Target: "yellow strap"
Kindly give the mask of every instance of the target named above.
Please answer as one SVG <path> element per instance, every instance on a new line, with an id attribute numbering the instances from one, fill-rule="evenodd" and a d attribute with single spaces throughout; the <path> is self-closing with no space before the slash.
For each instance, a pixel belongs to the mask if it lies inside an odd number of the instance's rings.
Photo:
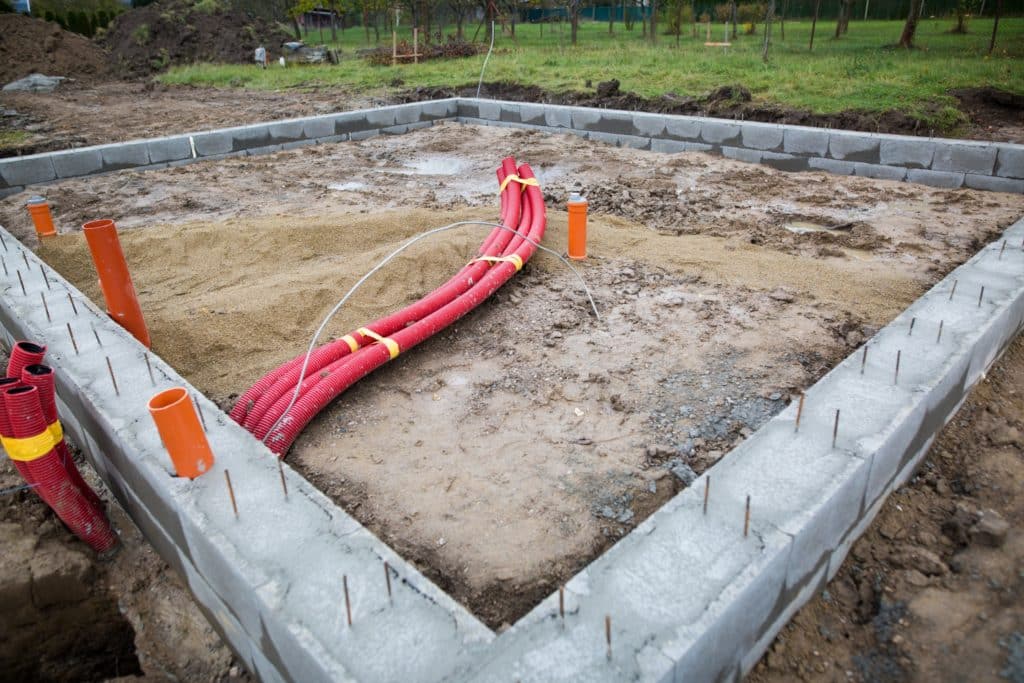
<path id="1" fill-rule="evenodd" d="M 481 256 L 473 260 L 475 261 L 484 261 L 492 263 L 507 262 L 513 263 L 517 272 L 523 267 L 523 260 L 516 254 L 512 254 L 507 256 Z"/>
<path id="2" fill-rule="evenodd" d="M 54 444 L 58 444 L 64 438 L 62 426 L 59 420 L 56 420 L 48 426 L 48 430 L 52 433 Z"/>
<path id="3" fill-rule="evenodd" d="M 399 345 L 392 339 L 384 337 L 369 329 L 364 327 L 365 328 L 359 328 L 358 333 L 376 340 L 386 346 L 390 354 L 390 358 L 393 359 L 399 355 L 400 351 Z"/>
<path id="4" fill-rule="evenodd" d="M 511 174 L 504 179 L 500 185 L 499 193 L 504 191 L 509 183 L 514 181 L 520 183 L 523 187 L 524 190 L 526 185 L 539 187 L 539 182 L 534 178 L 524 179 L 515 174 Z"/>
<path id="5" fill-rule="evenodd" d="M 349 347 L 351 352 L 354 353 L 358 351 L 360 347 L 354 338 L 350 335 L 344 335 L 341 339 L 346 342 Z"/>
<path id="6" fill-rule="evenodd" d="M 3 446 L 9 458 L 16 461 L 25 462 L 36 460 L 50 452 L 59 441 L 55 441 L 52 425 L 36 436 L 26 438 L 0 437 Z"/>

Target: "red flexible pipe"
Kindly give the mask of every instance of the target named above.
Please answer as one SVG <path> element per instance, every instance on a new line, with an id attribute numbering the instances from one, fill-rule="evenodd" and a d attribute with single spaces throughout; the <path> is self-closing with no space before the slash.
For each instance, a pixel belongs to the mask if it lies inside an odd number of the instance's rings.
<path id="1" fill-rule="evenodd" d="M 300 364 L 280 378 L 276 384 L 268 391 L 268 395 L 277 395 L 277 400 L 262 415 L 256 425 L 248 428 L 257 438 L 263 439 L 267 432 L 280 417 L 291 401 L 301 370 Z M 319 362 L 315 370 L 308 369 L 300 391 L 300 397 L 315 386 L 330 373 L 336 372 L 352 356 L 344 352 L 329 364 Z M 492 241 L 491 249 L 503 249 L 501 254 L 486 254 L 490 256 L 509 256 L 523 242 L 522 235 L 498 228 L 507 238 Z M 393 315 L 373 323 L 370 329 L 385 337 L 406 328 L 417 320 L 412 320 L 400 326 L 392 323 Z M 472 272 L 466 279 L 469 286 L 459 296 L 478 284 L 479 280 L 491 267 L 491 263 L 483 261 L 476 261 Z M 522 207 L 516 232 L 523 233 L 531 226 L 531 209 L 529 205 L 520 203 Z M 359 335 L 360 340 L 365 339 L 365 343 L 373 343 L 373 339 Z M 428 313 L 424 313 L 418 320 L 443 307 L 439 306 Z M 516 192 L 523 194 L 517 187 Z"/>
<path id="2" fill-rule="evenodd" d="M 7 369 L 6 376 L 12 378 L 21 379 L 22 371 L 26 366 L 41 363 L 48 347 L 27 341 L 19 341 L 14 346 L 11 352 Z"/>
<path id="3" fill-rule="evenodd" d="M 267 439 L 267 446 L 278 455 L 283 454 L 310 420 L 335 398 L 354 383 L 391 359 L 390 351 L 384 343 L 374 343 L 337 362 L 338 367 L 331 366 L 323 372 L 326 376 L 301 397 Z M 393 333 L 390 338 L 403 351 L 407 351 L 457 320 L 476 307 L 515 274 L 517 268 L 512 262 L 498 262 L 468 291 L 450 303 L 411 325 Z M 529 208 L 529 241 L 520 238 L 515 254 L 524 264 L 536 250 L 534 244 L 542 239 L 546 225 L 546 215 L 540 190 L 535 186 L 525 186 Z M 519 168 L 519 176 L 524 179 L 534 178 L 531 168 L 525 164 Z"/>
<path id="4" fill-rule="evenodd" d="M 47 454 L 24 462 L 37 493 L 75 534 L 98 552 L 108 551 L 117 545 L 118 539 L 107 521 L 85 498 L 76 486 L 71 482 L 56 450 L 52 448 Z M 36 436 L 46 431 L 47 427 L 37 387 L 23 386 L 4 391 L 4 403 L 13 438 L 27 438 Z"/>
<path id="5" fill-rule="evenodd" d="M 58 421 L 58 414 L 55 399 L 54 372 L 48 365 L 34 364 L 25 367 L 22 371 L 21 381 L 24 386 L 35 386 L 39 391 L 39 396 L 44 418 L 49 426 Z M 55 448 L 68 474 L 70 481 L 99 513 L 105 513 L 102 501 L 92 488 L 84 481 L 76 465 L 65 440 L 62 438 L 57 444 Z"/>
<path id="6" fill-rule="evenodd" d="M 2 404 L 0 404 L 0 436 L 7 438 L 13 437 L 11 430 L 10 423 L 5 410 L 2 409 Z M 17 470 L 28 485 L 33 486 L 35 482 L 31 480 L 28 469 L 23 462 L 16 460 L 11 460 Z M 11 377 L 0 378 L 0 392 L 21 386 L 20 379 Z"/>
<path id="7" fill-rule="evenodd" d="M 269 373 L 241 397 L 230 415 L 248 429 L 259 436 L 258 426 L 280 401 L 283 396 L 291 394 L 302 370 L 305 354 L 300 354 L 290 362 Z M 371 323 L 365 327 L 382 336 L 388 336 L 448 304 L 470 288 L 490 268 L 487 262 L 475 261 L 463 267 L 457 275 L 419 301 L 397 312 Z M 350 354 L 352 350 L 343 338 L 321 346 L 312 353 L 306 369 L 306 377 L 313 377 L 323 368 Z M 520 188 L 511 182 L 501 193 L 502 214 L 501 225 L 514 225 L 518 222 L 522 201 Z M 479 250 L 480 255 L 501 256 L 517 236 L 507 230 L 494 228 Z M 497 173 L 499 183 L 516 171 L 514 159 L 508 156 Z M 348 335 L 361 347 L 374 341 L 358 332 L 353 332 Z M 268 427 L 278 418 L 279 410 L 269 422 Z"/>

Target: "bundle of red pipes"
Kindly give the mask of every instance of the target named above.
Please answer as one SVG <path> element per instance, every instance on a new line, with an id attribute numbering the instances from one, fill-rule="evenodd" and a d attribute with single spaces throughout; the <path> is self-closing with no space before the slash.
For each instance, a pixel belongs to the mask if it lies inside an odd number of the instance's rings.
<path id="1" fill-rule="evenodd" d="M 273 452 L 283 456 L 308 422 L 334 399 L 362 377 L 443 329 L 471 311 L 513 276 L 533 254 L 545 231 L 546 216 L 542 193 L 529 165 L 516 166 L 514 158 L 508 157 L 497 171 L 501 202 L 501 225 L 513 230 L 496 227 L 485 240 L 476 257 L 447 282 L 414 304 L 315 349 L 310 356 L 294 405 L 289 409 L 306 357 L 305 352 L 267 374 L 242 395 L 230 413 L 232 418 L 266 443 Z"/>
<path id="2" fill-rule="evenodd" d="M 65 442 L 57 413 L 53 370 L 42 363 L 47 347 L 23 341 L 14 345 L 9 361 L 6 378 L 0 379 L 0 440 L 16 468 L 28 484 L 75 534 L 98 552 L 109 551 L 117 545 L 118 539 L 107 519 L 100 499 L 82 478 Z"/>

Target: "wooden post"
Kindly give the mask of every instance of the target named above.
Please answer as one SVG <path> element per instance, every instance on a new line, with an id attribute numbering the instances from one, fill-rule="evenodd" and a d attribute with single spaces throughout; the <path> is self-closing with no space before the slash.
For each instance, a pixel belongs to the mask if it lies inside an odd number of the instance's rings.
<path id="1" fill-rule="evenodd" d="M 418 27 L 413 27 L 413 51 L 414 63 L 418 64 Z"/>
<path id="2" fill-rule="evenodd" d="M 397 30 L 393 29 L 392 52 L 392 66 L 395 66 L 397 63 Z"/>
<path id="3" fill-rule="evenodd" d="M 814 11 L 812 23 L 809 46 L 809 51 L 813 51 L 813 46 L 816 23 L 818 18 L 820 6 L 820 0 L 815 1 Z"/>

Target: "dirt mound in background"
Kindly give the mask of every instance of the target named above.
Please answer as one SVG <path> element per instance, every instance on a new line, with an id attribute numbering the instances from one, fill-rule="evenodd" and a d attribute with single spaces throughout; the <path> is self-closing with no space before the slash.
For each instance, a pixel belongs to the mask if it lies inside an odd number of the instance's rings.
<path id="1" fill-rule="evenodd" d="M 42 73 L 46 75 L 85 78 L 103 76 L 108 72 L 107 59 L 103 50 L 84 36 L 63 30 L 57 24 L 19 14 L 0 14 L 0 84 L 5 84 L 33 73 Z"/>
<path id="2" fill-rule="evenodd" d="M 119 16 L 101 39 L 101 44 L 109 50 L 112 68 L 124 76 L 142 76 L 161 71 L 172 65 L 200 62 L 241 63 L 252 62 L 254 49 L 262 44 L 272 52 L 292 37 L 276 25 L 269 23 L 247 12 L 232 8 L 218 0 L 206 0 L 195 4 L 179 0 L 168 0 L 132 10 Z"/>
<path id="3" fill-rule="evenodd" d="M 773 104 L 753 101 L 749 90 L 739 85 L 726 85 L 700 96 L 683 96 L 672 93 L 648 98 L 631 91 L 621 91 L 616 80 L 598 83 L 595 92 L 574 91 L 554 92 L 539 87 L 504 81 L 484 83 L 481 93 L 483 97 L 519 101 L 683 115 L 692 115 L 876 132 L 926 136 L 947 131 L 931 129 L 921 119 L 896 110 L 877 112 L 849 110 L 832 114 L 817 114 L 810 111 Z M 407 102 L 459 96 L 476 97 L 477 84 L 453 87 L 421 87 L 399 94 L 398 100 Z"/>

